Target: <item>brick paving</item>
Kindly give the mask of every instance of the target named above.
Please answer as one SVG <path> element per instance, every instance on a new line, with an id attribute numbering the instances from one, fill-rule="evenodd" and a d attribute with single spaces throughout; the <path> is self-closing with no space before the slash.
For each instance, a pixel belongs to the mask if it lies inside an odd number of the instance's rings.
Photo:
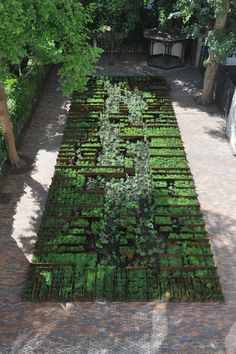
<path id="1" fill-rule="evenodd" d="M 20 148 L 21 152 L 34 158 L 34 165 L 31 170 L 22 174 L 14 174 L 10 168 L 0 179 L 0 192 L 14 193 L 9 205 L 0 205 L 0 353 L 51 353 L 72 353 L 76 354 L 93 353 L 135 354 L 178 353 L 236 353 L 236 219 L 236 191 L 235 187 L 236 159 L 224 134 L 224 122 L 214 105 L 209 108 L 198 106 L 192 98 L 192 93 L 197 92 L 201 84 L 202 77 L 196 69 L 188 68 L 175 69 L 167 72 L 148 67 L 142 58 L 121 58 L 109 66 L 106 58 L 101 61 L 101 67 L 97 72 L 107 75 L 135 75 L 139 74 L 156 75 L 165 75 L 169 83 L 174 106 L 191 169 L 194 177 L 216 262 L 226 300 L 225 304 L 169 303 L 159 302 L 141 303 L 21 303 L 20 297 L 40 219 L 46 199 L 60 142 L 69 101 L 57 91 L 57 83 L 55 71 L 50 75 L 45 90 L 37 107 L 33 113 L 32 120 Z"/>

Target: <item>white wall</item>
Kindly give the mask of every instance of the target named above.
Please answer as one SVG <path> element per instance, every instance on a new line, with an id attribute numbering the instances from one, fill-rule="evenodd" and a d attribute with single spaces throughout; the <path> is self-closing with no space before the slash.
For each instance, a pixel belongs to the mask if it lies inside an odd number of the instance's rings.
<path id="1" fill-rule="evenodd" d="M 183 44 L 181 43 L 177 43 L 172 46 L 172 50 L 171 54 L 180 58 L 182 57 L 182 48 Z M 153 55 L 164 54 L 165 52 L 165 46 L 163 44 L 159 43 L 154 43 L 153 46 Z"/>
<path id="2" fill-rule="evenodd" d="M 229 114 L 226 125 L 226 133 L 229 139 L 234 152 L 236 155 L 236 87 L 234 93 L 233 97 Z"/>
<path id="3" fill-rule="evenodd" d="M 165 46 L 163 44 L 159 43 L 154 43 L 153 46 L 153 55 L 162 54 L 166 53 L 165 52 Z"/>
<path id="4" fill-rule="evenodd" d="M 229 66 L 236 66 L 236 53 L 229 55 L 226 60 L 226 64 L 224 65 Z"/>
<path id="5" fill-rule="evenodd" d="M 180 58 L 180 60 L 182 56 L 182 52 L 183 44 L 181 43 L 177 43 L 172 46 L 172 50 L 171 54 L 174 56 L 176 56 Z"/>

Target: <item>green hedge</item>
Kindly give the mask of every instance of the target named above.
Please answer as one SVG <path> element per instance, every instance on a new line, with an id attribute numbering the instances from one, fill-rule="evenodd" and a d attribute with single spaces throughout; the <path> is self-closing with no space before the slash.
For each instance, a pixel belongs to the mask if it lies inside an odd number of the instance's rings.
<path id="1" fill-rule="evenodd" d="M 8 99 L 8 106 L 11 119 L 16 140 L 18 139 L 20 135 L 30 116 L 31 112 L 38 100 L 39 96 L 43 89 L 46 77 L 49 70 L 49 66 L 35 66 L 29 68 L 28 72 L 21 78 L 17 79 L 9 79 L 4 82 L 6 92 Z M 4 145 L 4 140 L 2 132 L 2 128 L 0 125 L 0 165 L 3 164 L 6 158 L 6 151 Z"/>

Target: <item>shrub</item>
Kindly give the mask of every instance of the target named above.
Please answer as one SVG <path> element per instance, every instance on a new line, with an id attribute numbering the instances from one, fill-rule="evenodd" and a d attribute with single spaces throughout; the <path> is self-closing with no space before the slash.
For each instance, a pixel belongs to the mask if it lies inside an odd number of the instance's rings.
<path id="1" fill-rule="evenodd" d="M 49 66 L 30 66 L 24 76 L 17 79 L 9 79 L 4 82 L 6 92 L 8 99 L 8 106 L 14 133 L 16 140 L 19 139 L 21 133 L 26 124 L 29 119 L 30 115 L 38 100 L 39 96 L 43 89 L 46 77 L 49 70 Z M 2 129 L 0 126 L 0 165 L 2 165 L 6 158 L 6 153 Z"/>

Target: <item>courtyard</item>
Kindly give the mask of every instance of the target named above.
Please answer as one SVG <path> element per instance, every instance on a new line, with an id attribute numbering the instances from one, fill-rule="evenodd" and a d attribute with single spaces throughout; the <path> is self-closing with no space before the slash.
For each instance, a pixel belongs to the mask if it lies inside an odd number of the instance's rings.
<path id="1" fill-rule="evenodd" d="M 236 211 L 235 181 L 236 161 L 224 133 L 224 122 L 214 104 L 208 107 L 198 105 L 192 95 L 198 92 L 202 82 L 202 78 L 197 69 L 187 67 L 166 71 L 148 67 L 143 57 L 117 57 L 113 65 L 109 65 L 107 57 L 102 57 L 96 74 L 107 77 L 160 77 L 166 80 L 186 155 L 188 165 L 192 174 L 206 229 L 224 296 L 225 302 L 173 302 L 170 288 L 166 289 L 163 296 L 150 298 L 146 302 L 141 293 L 140 299 L 135 295 L 132 302 L 109 301 L 108 297 L 103 295 L 88 302 L 76 302 L 69 300 L 79 300 L 65 296 L 60 299 L 52 298 L 52 302 L 43 302 L 39 295 L 40 289 L 36 298 L 40 302 L 33 302 L 28 298 L 22 301 L 22 294 L 28 275 L 29 264 L 33 259 L 34 246 L 40 226 L 55 168 L 61 170 L 60 166 L 71 165 L 71 156 L 65 164 L 62 154 L 64 124 L 70 108 L 72 97 L 64 98 L 57 90 L 56 69 L 50 74 L 43 94 L 32 116 L 31 122 L 21 142 L 20 153 L 24 156 L 29 156 L 33 165 L 18 175 L 10 166 L 1 177 L 1 192 L 10 197 L 9 202 L 0 205 L 1 220 L 0 229 L 1 256 L 0 261 L 0 307 L 1 311 L 0 328 L 0 353 L 143 353 L 214 353 L 232 353 L 236 352 L 235 295 L 235 253 Z M 123 250 L 125 266 L 135 261 L 133 249 Z M 182 296 L 173 300 L 186 300 Z M 211 284 L 206 291 L 213 290 Z"/>

